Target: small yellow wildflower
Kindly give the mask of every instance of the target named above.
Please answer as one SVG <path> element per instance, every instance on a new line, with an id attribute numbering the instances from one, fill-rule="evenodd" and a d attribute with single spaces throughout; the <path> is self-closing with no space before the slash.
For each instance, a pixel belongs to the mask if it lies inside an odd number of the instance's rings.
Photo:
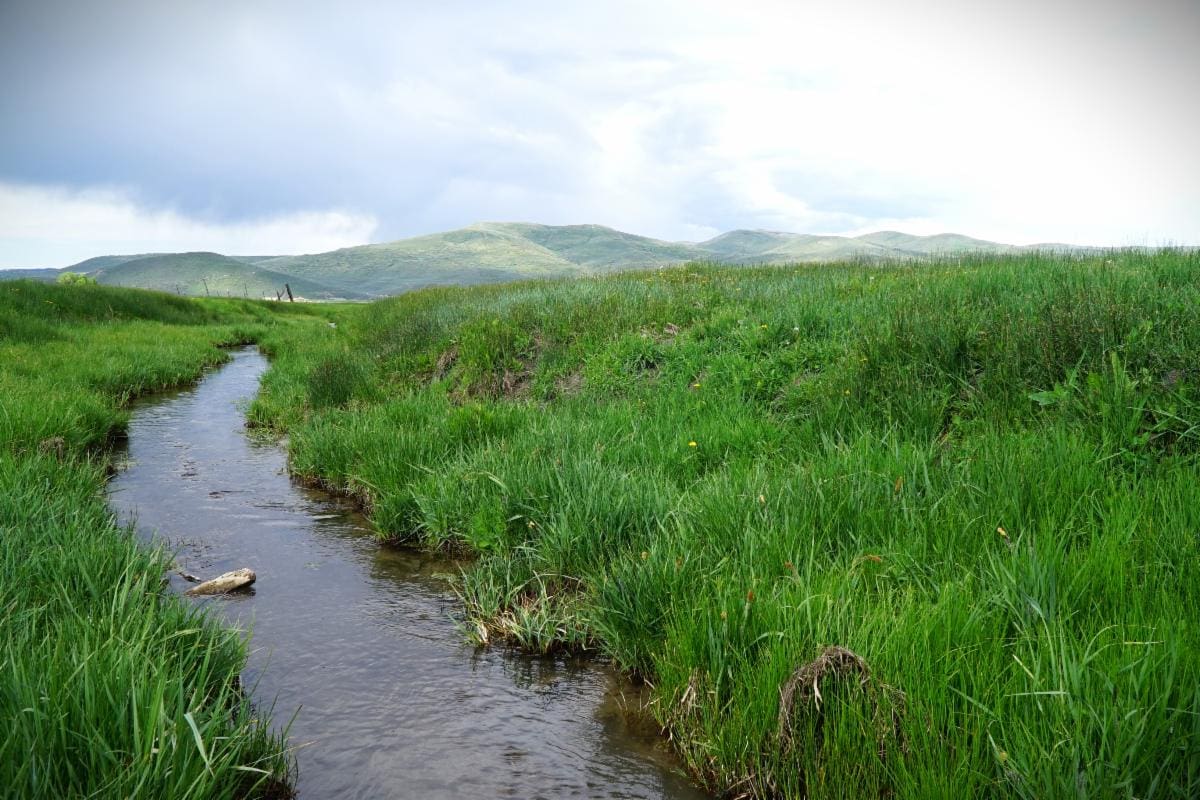
<path id="1" fill-rule="evenodd" d="M 999 535 L 1003 538 L 1007 539 L 1008 537 L 1007 531 L 1002 527 L 998 526 L 996 530 Z"/>
<path id="2" fill-rule="evenodd" d="M 701 384 L 700 382 L 696 382 L 692 384 L 692 388 L 697 389 L 701 388 Z"/>
<path id="3" fill-rule="evenodd" d="M 698 446 L 696 441 L 689 441 L 688 446 L 694 448 Z"/>
<path id="4" fill-rule="evenodd" d="M 640 555 L 641 555 L 642 560 L 647 560 L 650 554 L 646 551 L 642 551 Z"/>

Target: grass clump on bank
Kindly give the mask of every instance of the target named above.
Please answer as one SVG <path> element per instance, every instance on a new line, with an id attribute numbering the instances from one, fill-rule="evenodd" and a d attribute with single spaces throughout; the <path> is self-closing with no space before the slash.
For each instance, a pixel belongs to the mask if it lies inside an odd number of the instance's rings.
<path id="1" fill-rule="evenodd" d="M 283 743 L 253 712 L 238 683 L 246 653 L 243 638 L 161 589 L 170 554 L 143 548 L 114 519 L 102 492 L 109 460 L 101 446 L 125 428 L 125 404 L 132 396 L 190 381 L 226 357 L 215 345 L 252 340 L 287 319 L 264 304 L 189 300 L 134 290 L 12 282 L 0 287 L 0 616 L 0 795 L 28 798 L 93 797 L 241 798 L 285 794 L 290 765 Z"/>
<path id="2" fill-rule="evenodd" d="M 277 361 L 251 414 L 288 430 L 294 471 L 362 499 L 384 536 L 477 554 L 458 585 L 477 636 L 532 648 L 596 647 L 655 685 L 655 712 L 699 778 L 715 789 L 759 797 L 1184 797 L 1200 795 L 1200 634 L 1186 622 L 1200 606 L 1200 370 L 1200 256 L 1119 252 L 1100 257 L 969 257 L 929 264 L 749 269 L 698 266 L 596 279 L 416 292 L 346 315 L 335 334 L 276 340 Z M 343 371 L 314 368 L 339 358 L 354 362 Z"/>

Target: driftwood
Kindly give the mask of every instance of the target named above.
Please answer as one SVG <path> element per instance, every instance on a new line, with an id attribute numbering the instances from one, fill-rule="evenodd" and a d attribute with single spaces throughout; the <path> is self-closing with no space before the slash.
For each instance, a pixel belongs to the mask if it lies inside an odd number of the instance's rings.
<path id="1" fill-rule="evenodd" d="M 191 596 L 223 594 L 247 587 L 254 583 L 256 579 L 256 575 L 252 569 L 244 568 L 225 573 L 217 577 L 199 584 L 186 591 L 185 594 Z"/>

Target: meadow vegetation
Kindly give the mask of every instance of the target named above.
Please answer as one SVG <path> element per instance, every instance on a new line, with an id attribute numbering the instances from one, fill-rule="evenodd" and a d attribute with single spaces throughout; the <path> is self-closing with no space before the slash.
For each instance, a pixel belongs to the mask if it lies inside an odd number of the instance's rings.
<path id="1" fill-rule="evenodd" d="M 127 401 L 138 395 L 187 382 L 226 357 L 218 345 L 252 340 L 281 327 L 307 322 L 324 327 L 309 308 L 236 301 L 196 301 L 154 293 L 83 284 L 59 286 L 22 281 L 0 284 L 0 608 L 0 795 L 11 797 L 238 798 L 285 795 L 291 765 L 282 740 L 251 707 L 238 679 L 246 656 L 243 636 L 162 590 L 171 554 L 145 548 L 113 518 L 102 489 L 112 462 L 106 445 L 124 430 Z"/>
<path id="2" fill-rule="evenodd" d="M 1068 255 L 968 256 L 923 263 L 735 269 L 701 265 L 570 281 L 433 289 L 339 312 L 338 326 L 277 328 L 261 339 L 276 361 L 251 412 L 255 422 L 289 431 L 292 468 L 301 476 L 359 498 L 387 538 L 474 555 L 457 581 L 472 637 L 536 650 L 588 647 L 654 685 L 654 712 L 700 781 L 731 796 L 842 797 L 1184 798 L 1200 795 L 1200 539 L 1200 255 L 1178 252 Z"/>

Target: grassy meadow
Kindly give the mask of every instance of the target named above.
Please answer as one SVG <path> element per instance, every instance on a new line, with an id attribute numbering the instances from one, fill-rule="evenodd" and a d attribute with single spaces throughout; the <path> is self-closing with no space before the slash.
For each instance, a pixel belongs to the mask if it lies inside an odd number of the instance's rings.
<path id="1" fill-rule="evenodd" d="M 242 798 L 285 795 L 291 759 L 238 687 L 246 649 L 241 633 L 225 629 L 189 604 L 161 591 L 170 554 L 144 548 L 115 521 L 102 491 L 110 462 L 105 446 L 125 428 L 127 401 L 138 395 L 188 382 L 226 357 L 217 345 L 252 340 L 276 330 L 314 321 L 311 310 L 239 301 L 196 301 L 153 293 L 96 286 L 56 286 L 25 281 L 0 283 L 0 618 L 0 796 L 28 798 Z"/>
<path id="2" fill-rule="evenodd" d="M 926 263 L 733 269 L 702 265 L 571 281 L 427 290 L 339 312 L 338 326 L 278 327 L 260 339 L 276 361 L 251 412 L 255 422 L 288 431 L 294 472 L 362 500 L 384 537 L 474 555 L 458 581 L 471 637 L 541 651 L 593 648 L 654 686 L 654 712 L 699 780 L 731 797 L 1064 798 L 1180 798 L 1200 796 L 1200 521 L 1200 256 L 1178 252 L 963 257 Z"/>

